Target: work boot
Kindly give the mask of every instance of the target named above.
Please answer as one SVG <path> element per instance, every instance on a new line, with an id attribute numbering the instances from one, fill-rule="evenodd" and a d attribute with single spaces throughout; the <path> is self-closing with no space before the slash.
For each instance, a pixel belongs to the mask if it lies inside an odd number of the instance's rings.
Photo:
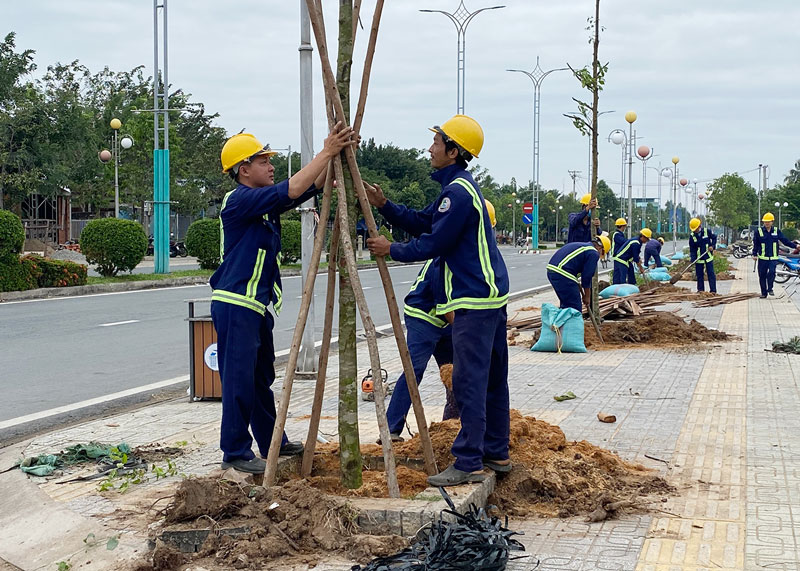
<path id="1" fill-rule="evenodd" d="M 773 296 L 775 295 L 773 290 L 769 290 L 768 293 L 769 296 Z"/>
<path id="2" fill-rule="evenodd" d="M 766 299 L 767 297 L 767 295 L 765 294 L 763 294 L 758 297 L 761 299 Z"/>
<path id="3" fill-rule="evenodd" d="M 487 476 L 483 471 L 476 472 L 467 472 L 457 469 L 454 465 L 450 465 L 448 468 L 436 475 L 427 477 L 428 484 L 435 487 L 453 486 L 468 483 L 482 482 Z"/>
<path id="4" fill-rule="evenodd" d="M 288 442 L 280 448 L 280 456 L 298 456 L 303 454 L 304 450 L 304 445 L 300 442 Z"/>
<path id="5" fill-rule="evenodd" d="M 266 462 L 260 458 L 254 457 L 254 458 L 247 460 L 241 458 L 228 461 L 223 461 L 221 464 L 222 469 L 225 470 L 232 468 L 237 471 L 240 472 L 255 474 L 264 473 L 266 468 Z"/>
<path id="6" fill-rule="evenodd" d="M 391 442 L 403 442 L 404 438 L 398 433 L 390 433 L 390 438 Z M 380 438 L 378 438 L 376 442 L 379 445 L 383 444 Z"/>

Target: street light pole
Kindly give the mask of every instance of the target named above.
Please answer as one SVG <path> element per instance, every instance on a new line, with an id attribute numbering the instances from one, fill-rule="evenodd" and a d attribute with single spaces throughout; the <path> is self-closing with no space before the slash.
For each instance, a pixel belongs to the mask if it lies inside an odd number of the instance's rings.
<path id="1" fill-rule="evenodd" d="M 642 161 L 643 169 L 642 198 L 642 230 L 646 225 L 645 217 L 646 219 L 646 172 L 647 168 L 646 163 L 654 154 L 654 149 L 642 144 L 637 150 L 637 157 Z"/>
<path id="2" fill-rule="evenodd" d="M 510 72 L 524 73 L 532 82 L 534 87 L 533 102 L 533 141 L 532 190 L 533 208 L 531 229 L 532 247 L 533 250 L 538 250 L 539 246 L 539 206 L 538 199 L 539 183 L 540 131 L 540 112 L 541 86 L 545 78 L 553 72 L 568 70 L 570 68 L 556 68 L 546 71 L 542 70 L 539 63 L 539 57 L 537 56 L 536 66 L 533 71 L 529 72 L 524 70 L 514 69 L 506 69 Z"/>
<path id="3" fill-rule="evenodd" d="M 779 212 L 778 223 L 778 230 L 780 230 L 782 226 L 781 219 L 781 215 L 782 207 L 788 207 L 788 202 L 782 202 L 784 203 L 776 202 L 773 204 L 778 208 Z"/>
<path id="4" fill-rule="evenodd" d="M 464 114 L 465 76 L 465 51 L 466 49 L 465 40 L 467 28 L 470 22 L 480 13 L 484 11 L 504 8 L 504 5 L 500 5 L 482 8 L 471 13 L 464 5 L 464 0 L 461 0 L 457 9 L 452 13 L 441 10 L 423 9 L 419 12 L 434 13 L 440 13 L 446 16 L 452 21 L 456 28 L 458 39 L 457 66 L 457 114 Z"/>
<path id="5" fill-rule="evenodd" d="M 625 120 L 629 123 L 628 146 L 629 146 L 628 153 L 628 215 L 630 218 L 627 228 L 627 238 L 631 237 L 633 218 L 632 184 L 633 149 L 634 143 L 634 136 L 632 126 L 637 119 L 637 115 L 634 111 L 630 111 L 625 114 Z"/>
<path id="6" fill-rule="evenodd" d="M 154 220 L 153 228 L 154 242 L 154 274 L 169 273 L 170 207 L 169 164 L 169 101 L 168 92 L 169 88 L 168 73 L 168 31 L 167 0 L 153 0 L 154 46 L 154 67 L 153 80 L 154 102 L 154 198 L 153 202 Z M 163 70 L 160 69 L 159 54 L 159 32 L 158 9 L 162 8 L 163 48 Z M 159 86 L 160 77 L 163 85 Z"/>
<path id="7" fill-rule="evenodd" d="M 621 146 L 622 156 L 621 178 L 620 199 L 620 208 L 619 217 L 624 217 L 625 178 L 625 168 L 627 148 L 627 136 L 623 129 L 615 129 L 608 135 L 608 140 L 613 143 Z"/>
<path id="8" fill-rule="evenodd" d="M 673 202 L 672 230 L 673 232 L 673 248 L 676 253 L 677 251 L 677 175 L 677 165 L 679 162 L 679 156 L 675 156 L 672 158 L 673 168 L 672 178 Z"/>

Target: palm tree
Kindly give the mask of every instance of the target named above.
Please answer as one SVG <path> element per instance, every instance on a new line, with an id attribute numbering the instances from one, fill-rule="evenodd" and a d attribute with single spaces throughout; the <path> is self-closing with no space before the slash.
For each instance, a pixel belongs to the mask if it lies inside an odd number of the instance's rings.
<path id="1" fill-rule="evenodd" d="M 800 158 L 795 163 L 793 167 L 789 172 L 785 178 L 785 184 L 787 185 L 794 184 L 800 181 Z"/>

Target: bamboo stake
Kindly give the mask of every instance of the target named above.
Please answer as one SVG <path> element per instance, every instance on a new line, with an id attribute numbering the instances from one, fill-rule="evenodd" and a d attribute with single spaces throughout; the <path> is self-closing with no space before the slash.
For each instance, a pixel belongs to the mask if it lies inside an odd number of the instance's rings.
<path id="1" fill-rule="evenodd" d="M 281 444 L 285 426 L 300 346 L 308 315 L 323 246 L 325 234 L 324 230 L 317 233 L 315 240 L 303 290 L 301 304 L 291 344 L 280 400 L 276 414 L 276 419 L 266 462 L 264 477 L 264 486 L 270 486 L 274 485 Z M 330 208 L 332 183 L 331 168 L 329 165 L 328 175 L 324 186 L 322 206 L 319 228 L 326 228 Z"/>
<path id="2" fill-rule="evenodd" d="M 345 235 L 340 241 L 342 246 L 352 288 L 365 330 L 371 366 L 376 376 L 373 390 L 377 421 L 382 445 L 389 495 L 393 498 L 399 498 L 400 494 L 396 473 L 396 467 L 385 407 L 385 395 L 377 344 L 377 333 L 367 305 L 361 284 L 352 244 L 349 236 Z M 349 228 L 345 185 L 341 157 L 335 157 L 334 162 L 334 168 L 338 185 L 338 208 L 337 217 L 341 228 Z"/>
<path id="3" fill-rule="evenodd" d="M 353 42 L 355 45 L 355 40 L 357 35 L 357 31 L 359 22 L 362 0 L 353 0 L 353 12 L 352 16 L 353 32 Z"/>
<path id="4" fill-rule="evenodd" d="M 325 387 L 329 352 L 331 343 L 333 316 L 335 300 L 339 239 L 339 226 L 338 218 L 334 225 L 329 246 L 328 275 L 326 298 L 326 305 L 323 330 L 322 343 L 320 347 L 317 378 L 309 428 L 304 450 L 300 475 L 305 478 L 311 475 L 313 460 L 317 439 Z"/>
<path id="5" fill-rule="evenodd" d="M 399 351 L 418 427 L 427 474 L 433 475 L 438 472 L 423 407 L 406 341 L 390 275 L 383 256 L 376 259 L 382 281 L 395 337 Z M 345 116 L 341 100 L 335 86 L 335 79 L 330 63 L 325 35 L 324 20 L 319 9 L 319 0 L 306 0 L 316 40 L 321 61 L 326 98 L 333 103 L 336 115 L 343 121 Z M 347 148 L 345 153 L 365 220 L 371 237 L 378 237 L 378 232 L 366 194 L 353 149 Z M 367 59 L 371 60 L 374 54 L 374 45 L 372 51 L 368 50 Z M 365 106 L 365 98 L 359 101 L 359 106 Z"/>
<path id="6" fill-rule="evenodd" d="M 377 36 L 384 3 L 384 0 L 377 0 L 375 10 L 373 17 L 372 24 L 363 71 L 361 85 L 357 110 L 353 124 L 354 130 L 357 136 L 360 132 L 364 114 L 373 59 L 377 41 Z"/>

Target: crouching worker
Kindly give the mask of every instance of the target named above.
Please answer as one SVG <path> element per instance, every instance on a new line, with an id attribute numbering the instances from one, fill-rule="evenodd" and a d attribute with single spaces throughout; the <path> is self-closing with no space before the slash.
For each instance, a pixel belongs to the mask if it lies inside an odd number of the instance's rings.
<path id="1" fill-rule="evenodd" d="M 250 134 L 233 135 L 224 145 L 221 154 L 222 168 L 238 185 L 224 197 L 220 211 L 220 244 L 221 264 L 209 281 L 212 288 L 211 316 L 217 333 L 218 362 L 222 388 L 222 410 L 220 446 L 223 453 L 222 468 L 251 473 L 264 473 L 266 463 L 251 450 L 254 437 L 262 457 L 267 457 L 276 418 L 275 402 L 271 387 L 275 377 L 274 365 L 273 316 L 266 310 L 271 303 L 276 316 L 280 313 L 282 299 L 279 261 L 281 248 L 279 215 L 295 207 L 322 191 L 328 163 L 346 147 L 357 143 L 352 138 L 352 130 L 338 124 L 325 140 L 323 150 L 305 167 L 289 179 L 275 185 L 270 157 L 277 154 Z M 300 454 L 304 450 L 302 444 L 289 442 L 284 433 L 281 450 L 282 455 Z"/>
<path id="2" fill-rule="evenodd" d="M 566 244 L 553 255 L 547 267 L 547 277 L 560 301 L 560 308 L 573 308 L 582 313 L 582 303 L 588 306 L 591 300 L 591 289 L 593 277 L 596 271 L 599 259 L 608 252 L 611 246 L 610 240 L 605 236 L 596 236 L 593 242 L 578 242 Z"/>

